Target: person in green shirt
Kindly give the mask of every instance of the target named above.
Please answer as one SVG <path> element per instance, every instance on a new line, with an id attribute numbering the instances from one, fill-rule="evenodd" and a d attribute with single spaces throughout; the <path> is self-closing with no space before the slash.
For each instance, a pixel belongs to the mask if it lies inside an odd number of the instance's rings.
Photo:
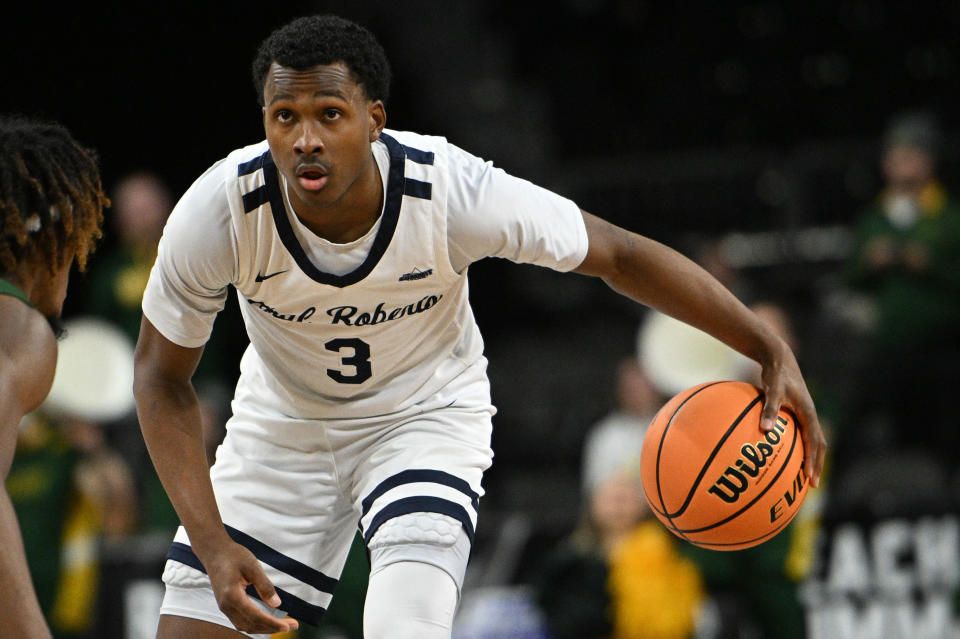
<path id="1" fill-rule="evenodd" d="M 870 338 L 869 353 L 851 413 L 876 428 L 888 421 L 889 445 L 920 447 L 943 453 L 958 451 L 958 431 L 952 423 L 952 380 L 960 360 L 960 206 L 936 176 L 940 134 L 934 118 L 924 113 L 909 113 L 895 119 L 884 136 L 881 163 L 885 184 L 875 201 L 861 213 L 856 229 L 854 245 L 846 272 L 849 283 L 874 301 L 877 319 Z"/>
<path id="2" fill-rule="evenodd" d="M 23 638 L 47 638 L 51 636 L 37 600 L 26 563 L 21 535 L 6 485 L 21 419 L 40 405 L 52 386 L 57 356 L 57 328 L 73 263 L 82 269 L 98 237 L 108 199 L 103 191 L 95 153 L 81 146 L 62 125 L 0 115 L 0 481 L 0 610 L 9 611 L 4 616 L 4 636 Z"/>

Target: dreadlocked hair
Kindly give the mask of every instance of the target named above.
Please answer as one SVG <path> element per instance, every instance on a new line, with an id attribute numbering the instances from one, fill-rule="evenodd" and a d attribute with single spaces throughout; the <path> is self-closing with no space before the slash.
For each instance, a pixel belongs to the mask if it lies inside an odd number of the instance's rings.
<path id="1" fill-rule="evenodd" d="M 110 204 L 103 190 L 95 152 L 79 145 L 66 128 L 56 123 L 38 121 L 19 116 L 0 116 L 0 274 L 11 272 L 27 261 L 44 265 L 51 274 L 68 265 L 73 257 L 82 271 L 101 234 L 104 208 Z"/>

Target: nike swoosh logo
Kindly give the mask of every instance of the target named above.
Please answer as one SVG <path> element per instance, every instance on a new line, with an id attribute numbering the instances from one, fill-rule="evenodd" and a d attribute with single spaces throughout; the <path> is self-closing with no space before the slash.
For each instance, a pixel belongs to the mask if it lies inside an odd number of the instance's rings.
<path id="1" fill-rule="evenodd" d="M 258 272 L 257 277 L 256 275 L 255 280 L 257 283 L 262 282 L 275 276 L 287 272 L 287 270 L 284 270 L 264 275 Z"/>

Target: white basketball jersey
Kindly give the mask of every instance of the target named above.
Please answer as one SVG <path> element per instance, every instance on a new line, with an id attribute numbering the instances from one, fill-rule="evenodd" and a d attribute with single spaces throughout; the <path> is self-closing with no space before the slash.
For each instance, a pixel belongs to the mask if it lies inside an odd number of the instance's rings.
<path id="1" fill-rule="evenodd" d="M 380 136 L 389 153 L 383 210 L 370 251 L 357 268 L 341 276 L 319 270 L 297 239 L 285 204 L 282 179 L 265 142 L 238 150 L 199 178 L 170 217 L 144 299 L 144 313 L 164 336 L 188 348 L 205 343 L 215 314 L 222 306 L 227 283 L 235 286 L 251 344 L 242 359 L 237 397 L 251 398 L 268 411 L 305 419 L 365 417 L 394 413 L 426 399 L 482 357 L 483 345 L 468 301 L 467 270 L 455 272 L 448 248 L 448 193 L 459 172 L 451 169 L 451 146 L 444 139 L 389 131 Z M 556 201 L 547 215 L 564 215 L 565 224 L 548 221 L 537 225 L 567 236 L 556 242 L 531 237 L 541 253 L 544 244 L 561 246 L 562 255 L 533 260 L 555 268 L 574 268 L 586 253 L 586 239 L 582 221 L 570 222 L 576 205 L 550 193 Z M 536 194 L 538 203 L 545 197 L 541 188 Z"/>

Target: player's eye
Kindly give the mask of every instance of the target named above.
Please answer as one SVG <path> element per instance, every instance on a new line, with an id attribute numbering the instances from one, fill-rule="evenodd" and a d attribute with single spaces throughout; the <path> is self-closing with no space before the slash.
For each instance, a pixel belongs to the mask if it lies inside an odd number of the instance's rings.
<path id="1" fill-rule="evenodd" d="M 279 109 L 274 113 L 274 117 L 276 121 L 283 123 L 291 121 L 293 119 L 293 115 L 291 111 L 284 109 Z"/>
<path id="2" fill-rule="evenodd" d="M 326 109 L 323 111 L 323 115 L 326 120 L 336 120 L 341 118 L 342 114 L 339 110 L 335 109 Z"/>

